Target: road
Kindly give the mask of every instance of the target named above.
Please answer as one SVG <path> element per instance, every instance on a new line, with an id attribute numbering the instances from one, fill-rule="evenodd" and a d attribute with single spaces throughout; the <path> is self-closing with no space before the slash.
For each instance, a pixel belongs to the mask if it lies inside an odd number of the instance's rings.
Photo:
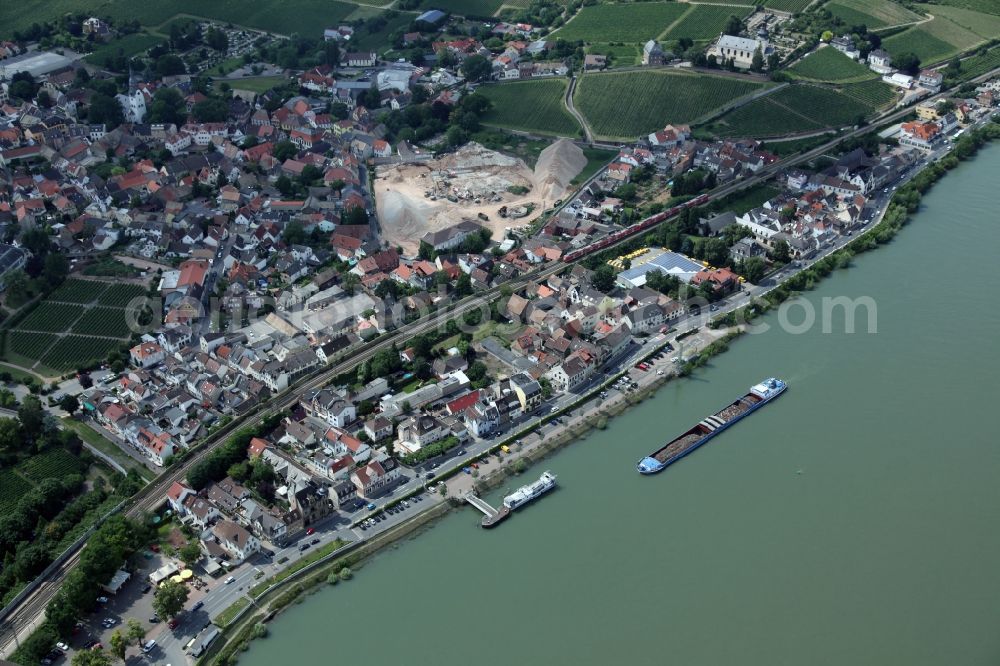
<path id="1" fill-rule="evenodd" d="M 284 393 L 274 396 L 261 411 L 233 420 L 211 437 L 185 462 L 167 471 L 139 493 L 126 513 L 133 518 L 153 511 L 163 503 L 165 490 L 175 481 L 183 479 L 189 469 L 238 428 L 258 425 L 266 418 L 295 404 L 302 394 L 324 385 L 334 377 L 347 371 L 393 344 L 397 338 L 407 338 L 428 331 L 500 297 L 499 286 L 457 302 L 451 310 L 437 311 L 375 340 L 356 352 L 347 359 L 317 374 L 308 375 Z M 38 581 L 38 589 L 3 619 L 0 655 L 9 655 L 18 640 L 41 622 L 45 608 L 78 558 L 74 555 L 47 580 Z M 713 201 L 765 181 L 783 169 L 820 156 L 844 140 L 872 131 L 872 126 L 860 127 L 804 153 L 775 162 L 750 178 L 729 184 L 710 193 L 709 200 Z M 515 291 L 531 281 L 540 281 L 567 268 L 566 262 L 554 262 L 505 285 Z M 905 108 L 878 118 L 877 124 L 896 122 L 909 114 L 910 110 Z M 1000 72 L 999 68 L 972 80 L 976 82 L 987 80 Z M 946 90 L 930 99 L 948 96 Z"/>
<path id="2" fill-rule="evenodd" d="M 565 104 L 568 110 L 575 118 L 583 130 L 588 144 L 594 144 L 594 139 L 592 131 L 586 119 L 575 107 L 573 98 L 578 79 L 577 75 L 573 75 L 567 88 L 565 99 Z"/>

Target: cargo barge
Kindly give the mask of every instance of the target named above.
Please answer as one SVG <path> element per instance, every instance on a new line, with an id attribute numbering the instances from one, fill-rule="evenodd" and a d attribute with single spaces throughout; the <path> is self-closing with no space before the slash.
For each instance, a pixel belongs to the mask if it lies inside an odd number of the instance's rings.
<path id="1" fill-rule="evenodd" d="M 787 386 L 784 381 L 774 378 L 768 378 L 751 388 L 749 392 L 717 412 L 705 418 L 695 426 L 639 461 L 636 466 L 638 472 L 642 474 L 655 474 L 693 451 L 724 430 L 769 402 L 784 392 Z"/>

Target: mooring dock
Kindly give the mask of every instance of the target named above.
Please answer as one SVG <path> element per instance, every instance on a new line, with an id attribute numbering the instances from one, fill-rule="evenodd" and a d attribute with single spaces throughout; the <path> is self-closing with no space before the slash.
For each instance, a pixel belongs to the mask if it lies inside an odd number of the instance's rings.
<path id="1" fill-rule="evenodd" d="M 511 513 L 510 509 L 503 505 L 499 510 L 494 508 L 488 502 L 470 492 L 463 497 L 467 502 L 484 514 L 481 523 L 482 527 L 487 528 L 492 528 L 508 517 Z"/>

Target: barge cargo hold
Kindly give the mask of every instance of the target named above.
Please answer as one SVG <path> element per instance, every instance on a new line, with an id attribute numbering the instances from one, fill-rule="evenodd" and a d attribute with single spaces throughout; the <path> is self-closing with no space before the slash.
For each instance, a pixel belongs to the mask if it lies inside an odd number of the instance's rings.
<path id="1" fill-rule="evenodd" d="M 688 454 L 727 428 L 769 402 L 785 391 L 787 385 L 784 381 L 774 378 L 768 378 L 751 388 L 749 392 L 717 412 L 707 417 L 695 426 L 638 462 L 636 468 L 642 474 L 655 474 Z"/>

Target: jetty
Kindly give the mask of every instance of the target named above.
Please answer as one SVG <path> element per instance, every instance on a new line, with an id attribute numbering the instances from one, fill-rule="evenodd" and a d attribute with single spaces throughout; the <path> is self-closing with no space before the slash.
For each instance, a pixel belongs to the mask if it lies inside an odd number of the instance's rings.
<path id="1" fill-rule="evenodd" d="M 484 514 L 484 516 L 481 521 L 482 528 L 492 528 L 510 516 L 511 510 L 507 507 L 502 505 L 500 509 L 493 508 L 488 502 L 470 492 L 464 496 L 464 500 Z"/>

